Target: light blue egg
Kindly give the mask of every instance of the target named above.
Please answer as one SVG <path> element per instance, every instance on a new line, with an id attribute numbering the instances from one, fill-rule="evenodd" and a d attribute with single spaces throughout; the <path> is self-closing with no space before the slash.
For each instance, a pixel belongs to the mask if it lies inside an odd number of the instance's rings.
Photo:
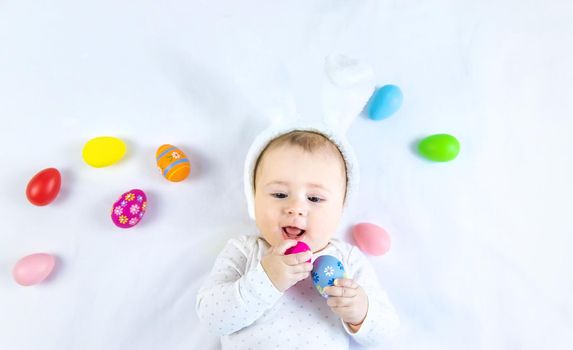
<path id="1" fill-rule="evenodd" d="M 368 110 L 368 117 L 373 120 L 381 120 L 386 118 L 395 113 L 401 106 L 403 99 L 402 93 L 399 87 L 394 85 L 387 85 L 376 89 L 369 102 L 367 110 Z"/>
<path id="2" fill-rule="evenodd" d="M 328 286 L 334 286 L 334 280 L 338 278 L 347 278 L 347 275 L 343 265 L 338 259 L 330 255 L 324 255 L 319 257 L 313 262 L 312 277 L 313 283 L 318 292 L 324 297 L 328 297 L 324 290 Z"/>

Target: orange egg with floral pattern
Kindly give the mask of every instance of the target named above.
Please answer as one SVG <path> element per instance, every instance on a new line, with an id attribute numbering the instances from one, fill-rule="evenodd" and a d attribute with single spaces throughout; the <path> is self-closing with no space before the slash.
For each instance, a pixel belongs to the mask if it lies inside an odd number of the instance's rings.
<path id="1" fill-rule="evenodd" d="M 179 182 L 187 178 L 190 172 L 191 168 L 189 160 L 183 151 L 172 145 L 168 144 L 164 144 L 157 149 L 156 156 L 157 165 L 163 176 L 168 180 L 174 182 Z"/>

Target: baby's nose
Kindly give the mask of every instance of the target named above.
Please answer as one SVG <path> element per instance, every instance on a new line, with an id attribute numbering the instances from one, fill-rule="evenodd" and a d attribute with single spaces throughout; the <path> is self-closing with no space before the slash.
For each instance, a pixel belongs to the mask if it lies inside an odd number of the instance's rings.
<path id="1" fill-rule="evenodd" d="M 295 207 L 291 206 L 292 207 L 288 207 L 287 210 L 286 210 L 289 215 L 301 216 L 305 215 L 305 211 L 303 208 L 299 207 Z"/>

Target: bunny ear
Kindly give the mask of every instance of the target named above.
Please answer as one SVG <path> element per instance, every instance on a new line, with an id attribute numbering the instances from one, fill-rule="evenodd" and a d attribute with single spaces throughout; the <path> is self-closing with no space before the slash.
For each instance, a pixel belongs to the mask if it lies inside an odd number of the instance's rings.
<path id="1" fill-rule="evenodd" d="M 369 66 L 355 59 L 342 55 L 333 55 L 327 57 L 325 61 L 325 75 L 321 91 L 322 93 L 322 112 L 324 123 L 333 129 L 344 134 L 347 130 L 352 122 L 360 115 L 373 92 L 375 88 L 373 81 L 373 69 Z"/>
<path id="2" fill-rule="evenodd" d="M 295 98 L 292 94 L 292 85 L 288 68 L 283 63 L 274 71 L 275 84 L 271 88 L 267 87 L 266 89 L 274 92 L 276 97 L 272 108 L 268 109 L 268 115 L 270 119 L 270 125 L 273 126 L 284 124 L 296 119 L 296 102 Z M 265 87 L 260 87 L 259 89 L 265 89 Z"/>
<path id="3" fill-rule="evenodd" d="M 372 94 L 375 87 L 373 81 L 373 71 L 371 67 L 355 59 L 342 55 L 330 55 L 325 60 L 312 58 L 308 56 L 292 60 L 289 65 L 283 64 L 272 72 L 274 84 L 272 90 L 274 94 L 269 91 L 259 91 L 264 96 L 270 94 L 274 96 L 273 101 L 261 101 L 261 105 L 267 105 L 265 111 L 269 118 L 271 126 L 277 126 L 282 124 L 323 125 L 334 131 L 345 134 L 350 125 L 361 113 Z"/>
<path id="4" fill-rule="evenodd" d="M 290 121 L 297 121 L 304 122 L 308 124 L 315 124 L 322 121 L 321 94 L 321 82 L 322 62 L 319 60 L 314 60 L 308 56 L 303 60 L 299 60 L 296 65 L 290 65 L 288 72 L 288 77 L 290 85 L 290 89 L 289 94 L 292 99 L 292 106 L 291 110 L 295 112 Z"/>

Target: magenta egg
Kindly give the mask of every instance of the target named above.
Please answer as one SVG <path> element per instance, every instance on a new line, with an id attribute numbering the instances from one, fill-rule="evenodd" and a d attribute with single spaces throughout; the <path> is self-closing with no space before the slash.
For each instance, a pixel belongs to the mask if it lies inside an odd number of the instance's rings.
<path id="1" fill-rule="evenodd" d="M 121 228 L 130 228 L 139 223 L 147 209 L 147 198 L 145 193 L 139 189 L 133 189 L 121 195 L 117 201 L 113 205 L 111 211 L 111 217 L 114 224 Z"/>
<path id="2" fill-rule="evenodd" d="M 285 252 L 285 255 L 295 254 L 310 250 L 310 247 L 305 243 L 301 241 L 298 241 L 296 245 L 287 249 Z M 311 262 L 310 258 L 307 262 Z"/>
<path id="3" fill-rule="evenodd" d="M 355 241 L 358 246 L 364 253 L 377 256 L 385 254 L 390 248 L 391 243 L 388 233 L 382 228 L 376 225 L 369 223 L 361 223 L 353 226 L 352 233 Z"/>
<path id="4" fill-rule="evenodd" d="M 13 277 L 16 282 L 23 286 L 31 286 L 39 283 L 46 279 L 52 272 L 55 266 L 56 260 L 54 256 L 46 253 L 38 253 L 29 255 L 22 258 L 16 263 L 13 269 Z"/>

